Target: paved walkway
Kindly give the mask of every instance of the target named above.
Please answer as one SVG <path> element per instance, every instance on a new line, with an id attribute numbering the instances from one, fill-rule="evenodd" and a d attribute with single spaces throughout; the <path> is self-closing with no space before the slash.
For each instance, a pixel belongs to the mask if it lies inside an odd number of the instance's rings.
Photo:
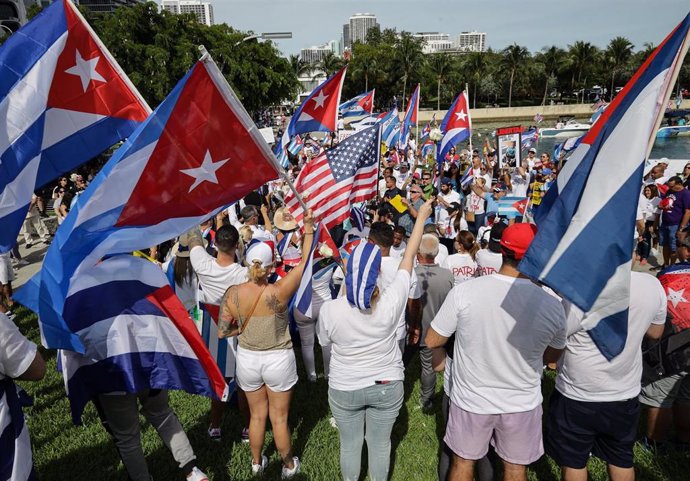
<path id="1" fill-rule="evenodd" d="M 27 248 L 24 242 L 23 235 L 19 237 L 19 250 L 21 255 L 29 264 L 15 269 L 16 278 L 12 283 L 13 289 L 16 290 L 23 285 L 34 275 L 41 269 L 44 257 L 48 249 L 49 245 L 42 242 L 36 237 L 34 237 L 34 242 L 31 248 Z M 54 233 L 57 227 L 57 218 L 54 216 L 43 219 L 48 227 L 50 232 Z"/>

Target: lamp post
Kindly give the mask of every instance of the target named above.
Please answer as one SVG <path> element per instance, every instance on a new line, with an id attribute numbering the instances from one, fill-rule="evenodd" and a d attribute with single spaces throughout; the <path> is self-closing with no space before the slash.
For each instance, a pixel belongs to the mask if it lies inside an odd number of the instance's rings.
<path id="1" fill-rule="evenodd" d="M 245 37 L 241 40 L 235 43 L 235 46 L 240 45 L 238 44 L 256 39 L 268 40 L 287 39 L 292 38 L 292 32 L 265 32 L 267 33 L 256 34 L 252 34 Z"/>

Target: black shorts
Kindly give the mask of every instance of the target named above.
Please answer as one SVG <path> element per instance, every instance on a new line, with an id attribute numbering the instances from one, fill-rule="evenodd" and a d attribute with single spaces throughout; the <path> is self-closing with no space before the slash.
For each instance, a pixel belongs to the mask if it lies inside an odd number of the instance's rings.
<path id="1" fill-rule="evenodd" d="M 559 466 L 577 469 L 585 468 L 591 454 L 614 466 L 628 468 L 633 467 L 633 446 L 635 442 L 640 411 L 640 405 L 637 397 L 625 401 L 605 402 L 587 402 L 572 400 L 554 390 L 550 400 L 545 432 L 545 452 L 556 461 Z"/>

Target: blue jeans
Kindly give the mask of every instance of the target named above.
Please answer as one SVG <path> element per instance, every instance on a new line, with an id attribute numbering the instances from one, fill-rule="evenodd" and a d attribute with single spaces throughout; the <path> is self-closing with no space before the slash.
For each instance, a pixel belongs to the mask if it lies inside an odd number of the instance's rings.
<path id="1" fill-rule="evenodd" d="M 353 391 L 341 391 L 329 388 L 329 402 L 332 413 L 336 420 L 340 435 L 340 462 L 343 481 L 358 481 L 360 472 L 363 442 L 365 437 L 365 423 L 368 458 L 369 476 L 371 481 L 384 481 L 388 479 L 391 444 L 390 438 L 393 426 L 403 402 L 404 390 L 402 381 L 393 381 L 387 384 L 379 384 Z"/>

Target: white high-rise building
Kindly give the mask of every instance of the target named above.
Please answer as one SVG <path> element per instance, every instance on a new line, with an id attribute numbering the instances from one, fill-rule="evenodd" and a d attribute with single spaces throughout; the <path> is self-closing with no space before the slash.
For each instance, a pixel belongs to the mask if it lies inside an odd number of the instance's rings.
<path id="1" fill-rule="evenodd" d="M 328 44 L 320 46 L 314 46 L 307 48 L 301 49 L 300 54 L 301 59 L 312 65 L 317 63 L 322 60 L 324 56 L 328 53 L 332 52 L 332 47 Z"/>
<path id="2" fill-rule="evenodd" d="M 453 50 L 453 43 L 451 42 L 449 34 L 434 32 L 418 32 L 413 36 L 424 41 L 423 49 L 423 53 L 428 54 Z"/>
<path id="3" fill-rule="evenodd" d="M 377 20 L 375 15 L 368 13 L 358 13 L 350 17 L 349 22 L 349 45 L 350 45 L 358 41 L 366 44 L 366 38 L 370 29 L 378 26 Z"/>
<path id="4" fill-rule="evenodd" d="M 212 4 L 210 2 L 201 0 L 162 0 L 161 9 L 169 11 L 176 14 L 182 14 L 191 13 L 195 14 L 199 22 L 208 26 L 214 25 L 213 8 Z"/>
<path id="5" fill-rule="evenodd" d="M 331 50 L 335 55 L 340 57 L 342 54 L 341 46 L 340 42 L 335 40 L 332 40 L 328 42 L 328 46 L 329 46 Z"/>
<path id="6" fill-rule="evenodd" d="M 470 32 L 461 32 L 458 36 L 456 47 L 459 51 L 476 52 L 482 52 L 486 51 L 486 33 L 482 33 L 474 31 Z"/>

